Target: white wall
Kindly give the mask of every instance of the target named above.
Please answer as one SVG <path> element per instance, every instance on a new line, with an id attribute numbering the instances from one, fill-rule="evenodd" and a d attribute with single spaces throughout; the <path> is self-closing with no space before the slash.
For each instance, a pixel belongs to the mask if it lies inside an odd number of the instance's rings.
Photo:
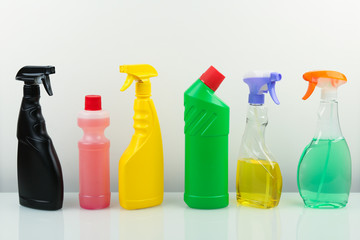
<path id="1" fill-rule="evenodd" d="M 48 97 L 43 89 L 41 102 L 49 133 L 53 140 L 62 164 L 66 191 L 78 191 L 78 159 L 77 142 L 82 133 L 76 123 L 77 112 L 83 108 L 83 99 L 85 94 L 101 94 L 103 98 L 103 108 L 111 112 L 111 125 L 105 133 L 111 141 L 111 190 L 117 192 L 117 172 L 118 160 L 130 141 L 133 131 L 132 126 L 134 87 L 123 93 L 119 90 L 127 76 L 119 73 L 119 64 L 149 63 L 158 70 L 159 76 L 152 81 L 153 97 L 158 112 L 163 136 L 165 161 L 165 191 L 183 191 L 184 167 L 183 92 L 212 64 L 227 77 L 216 93 L 231 107 L 231 115 L 229 155 L 229 191 L 235 191 L 236 160 L 242 133 L 244 129 L 248 89 L 241 79 L 245 72 L 256 69 L 274 70 L 283 74 L 283 80 L 276 85 L 281 105 L 277 106 L 266 96 L 270 120 L 267 131 L 267 143 L 279 162 L 284 180 L 284 191 L 297 191 L 296 180 L 297 165 L 303 149 L 310 141 L 315 130 L 316 114 L 320 95 L 318 90 L 305 102 L 300 100 L 308 86 L 301 76 L 305 71 L 317 69 L 329 69 L 341 71 L 348 77 L 348 83 L 339 89 L 339 112 L 343 133 L 350 146 L 353 163 L 353 180 L 352 191 L 360 191 L 360 171 L 359 167 L 360 149 L 360 94 L 360 49 L 359 12 L 360 2 L 355 0 L 301 0 L 201 1 L 188 0 L 176 1 L 157 0 L 105 1 L 96 0 L 28 1 L 1 0 L 0 5 L 0 77 L 1 81 L 0 130 L 0 191 L 17 191 L 16 168 L 16 153 L 17 149 L 16 126 L 22 91 L 22 83 L 14 80 L 16 72 L 24 65 L 55 65 L 57 74 L 51 76 L 54 96 Z"/>

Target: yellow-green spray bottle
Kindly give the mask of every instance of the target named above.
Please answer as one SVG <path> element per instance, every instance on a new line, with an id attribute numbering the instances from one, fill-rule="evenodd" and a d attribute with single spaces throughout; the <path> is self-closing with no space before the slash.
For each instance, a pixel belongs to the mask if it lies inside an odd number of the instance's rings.
<path id="1" fill-rule="evenodd" d="M 120 66 L 120 72 L 128 74 L 125 83 L 120 91 L 124 91 L 136 80 L 135 93 L 136 98 L 134 104 L 134 126 L 135 132 L 128 147 L 125 151 L 120 159 L 119 166 L 119 197 L 120 205 L 126 209 L 140 209 L 160 205 L 163 200 L 164 177 L 163 170 L 163 150 L 160 126 L 154 104 L 151 98 L 151 87 L 150 78 L 158 75 L 156 70 L 151 66 L 143 63 L 139 65 L 126 65 Z"/>

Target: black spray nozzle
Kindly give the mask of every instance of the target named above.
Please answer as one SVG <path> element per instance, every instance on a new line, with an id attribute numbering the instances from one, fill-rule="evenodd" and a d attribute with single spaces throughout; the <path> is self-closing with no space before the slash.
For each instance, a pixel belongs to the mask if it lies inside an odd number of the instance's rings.
<path id="1" fill-rule="evenodd" d="M 21 68 L 16 75 L 16 80 L 24 81 L 26 83 L 24 84 L 33 85 L 38 85 L 42 83 L 43 84 L 46 91 L 50 96 L 53 95 L 52 89 L 51 87 L 49 75 L 55 73 L 55 67 L 53 66 L 26 66 L 22 68 Z"/>

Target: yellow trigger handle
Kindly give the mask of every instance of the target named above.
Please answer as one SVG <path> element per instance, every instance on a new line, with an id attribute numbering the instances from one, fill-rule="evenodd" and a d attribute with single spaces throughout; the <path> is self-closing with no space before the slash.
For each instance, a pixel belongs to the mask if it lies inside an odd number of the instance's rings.
<path id="1" fill-rule="evenodd" d="M 129 74 L 126 79 L 125 83 L 124 84 L 121 88 L 120 91 L 125 91 L 129 86 L 130 88 L 130 86 L 134 80 L 134 76 L 133 76 Z"/>
<path id="2" fill-rule="evenodd" d="M 140 64 L 136 65 L 124 65 L 120 66 L 120 72 L 123 73 L 127 73 L 128 75 L 124 84 L 120 90 L 125 91 L 132 84 L 134 80 L 141 82 L 149 81 L 150 78 L 158 76 L 158 74 L 154 67 L 150 65 L 146 64 Z"/>

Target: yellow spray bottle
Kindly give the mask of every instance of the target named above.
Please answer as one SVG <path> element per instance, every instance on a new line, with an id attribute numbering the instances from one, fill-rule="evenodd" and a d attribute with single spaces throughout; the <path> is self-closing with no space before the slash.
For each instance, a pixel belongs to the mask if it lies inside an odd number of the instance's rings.
<path id="1" fill-rule="evenodd" d="M 134 126 L 135 132 L 128 147 L 125 151 L 120 159 L 119 166 L 119 197 L 120 205 L 126 209 L 140 209 L 160 205 L 163 200 L 163 187 L 164 183 L 163 164 L 163 151 L 160 127 L 154 104 L 151 98 L 151 87 L 150 78 L 158 75 L 156 70 L 151 66 L 143 63 L 139 65 L 126 65 L 120 66 L 120 72 L 128 74 L 125 83 L 120 91 L 124 91 L 136 80 L 135 93 L 136 98 L 134 104 Z"/>

